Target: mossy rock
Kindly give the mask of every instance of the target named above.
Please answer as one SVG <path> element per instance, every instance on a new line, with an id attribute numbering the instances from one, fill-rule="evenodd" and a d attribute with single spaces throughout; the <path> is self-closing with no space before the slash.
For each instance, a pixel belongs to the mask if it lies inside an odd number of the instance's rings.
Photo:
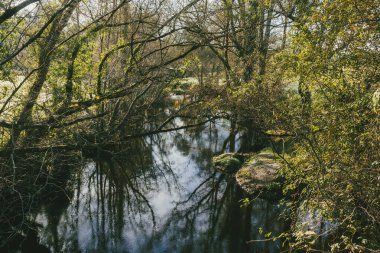
<path id="1" fill-rule="evenodd" d="M 242 165 L 244 161 L 244 157 L 242 154 L 234 153 L 226 153 L 213 157 L 213 164 L 214 168 L 222 172 L 227 173 L 233 173 L 239 170 L 239 169 Z"/>
<path id="2" fill-rule="evenodd" d="M 281 167 L 281 164 L 272 153 L 264 152 L 253 156 L 246 162 L 236 174 L 236 181 L 244 191 L 251 195 L 255 195 L 260 194 L 261 197 L 276 197 L 281 194 L 282 190 L 282 182 L 281 178 L 278 173 Z"/>

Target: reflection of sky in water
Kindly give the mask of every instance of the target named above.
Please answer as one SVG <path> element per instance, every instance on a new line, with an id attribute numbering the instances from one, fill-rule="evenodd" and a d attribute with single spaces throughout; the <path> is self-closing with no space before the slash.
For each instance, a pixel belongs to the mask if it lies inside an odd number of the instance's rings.
<path id="1" fill-rule="evenodd" d="M 76 182 L 72 182 L 75 188 L 74 195 L 67 207 L 55 210 L 50 207 L 39 213 L 36 220 L 44 226 L 40 234 L 42 244 L 49 245 L 54 252 L 211 252 L 237 252 L 234 248 L 237 240 L 243 246 L 244 238 L 234 238 L 242 235 L 248 231 L 248 239 L 258 239 L 262 238 L 257 232 L 259 227 L 270 229 L 280 232 L 282 228 L 281 223 L 276 221 L 280 208 L 265 201 L 258 200 L 248 208 L 239 208 L 239 201 L 243 196 L 240 190 L 228 179 L 221 178 L 219 173 L 215 174 L 209 167 L 212 153 L 221 151 L 223 143 L 229 134 L 227 125 L 220 122 L 215 125 L 206 125 L 202 131 L 183 130 L 145 139 L 151 149 L 153 161 L 152 169 L 130 174 L 127 167 L 120 175 L 112 176 L 112 170 L 119 171 L 104 164 L 102 168 L 94 162 L 86 163 Z M 260 243 L 258 246 L 244 247 L 238 252 L 252 252 L 256 248 L 260 252 L 277 252 L 275 244 Z M 121 191 L 115 190 L 113 182 L 125 177 L 127 185 Z M 153 227 L 152 215 L 149 206 L 153 209 L 157 227 Z M 190 195 L 195 190 L 194 194 Z"/>

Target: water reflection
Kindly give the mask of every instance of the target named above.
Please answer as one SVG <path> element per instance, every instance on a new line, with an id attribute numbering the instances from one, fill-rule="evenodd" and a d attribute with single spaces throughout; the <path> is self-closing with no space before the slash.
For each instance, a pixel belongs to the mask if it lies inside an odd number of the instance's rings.
<path id="1" fill-rule="evenodd" d="M 53 252 L 212 252 L 278 252 L 281 242 L 260 242 L 247 244 L 246 241 L 264 239 L 258 232 L 261 227 L 265 231 L 272 231 L 277 234 L 284 230 L 284 223 L 278 219 L 282 208 L 278 205 L 259 199 L 247 206 L 241 208 L 241 200 L 246 197 L 230 176 L 213 171 L 211 164 L 212 154 L 222 150 L 224 140 L 229 136 L 228 125 L 220 121 L 215 124 L 210 124 L 201 128 L 184 130 L 163 134 L 137 141 L 126 151 L 107 159 L 102 158 L 82 160 L 81 165 L 70 171 L 70 177 L 65 179 L 66 190 L 54 193 L 55 198 L 38 204 L 29 215 L 29 219 L 38 223 L 39 243 L 48 247 Z"/>

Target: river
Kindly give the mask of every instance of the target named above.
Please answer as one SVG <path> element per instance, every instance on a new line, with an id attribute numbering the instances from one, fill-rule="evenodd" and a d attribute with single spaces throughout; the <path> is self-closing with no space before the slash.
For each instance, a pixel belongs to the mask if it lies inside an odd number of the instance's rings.
<path id="1" fill-rule="evenodd" d="M 261 231 L 265 233 L 272 232 L 277 235 L 286 229 L 285 223 L 280 219 L 283 209 L 278 203 L 257 199 L 246 205 L 241 201 L 247 197 L 236 184 L 233 176 L 214 171 L 211 164 L 212 154 L 222 152 L 223 142 L 228 136 L 228 125 L 225 121 L 219 120 L 201 127 L 164 133 L 143 139 L 125 152 L 111 159 L 99 157 L 95 159 L 83 158 L 78 163 L 66 165 L 73 168 L 63 190 L 48 194 L 55 197 L 40 203 L 27 215 L 27 219 L 33 221 L 38 232 L 37 239 L 39 246 L 52 252 L 176 252 L 180 253 L 201 252 L 209 253 L 266 252 L 279 252 L 281 241 L 266 241 Z M 184 124 L 178 119 L 177 125 Z M 240 145 L 237 139 L 236 146 Z"/>

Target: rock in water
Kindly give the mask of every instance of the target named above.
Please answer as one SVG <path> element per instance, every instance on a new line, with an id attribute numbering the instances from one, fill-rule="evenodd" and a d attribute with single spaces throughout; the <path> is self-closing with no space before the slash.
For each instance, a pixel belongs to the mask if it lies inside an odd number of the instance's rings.
<path id="1" fill-rule="evenodd" d="M 282 165 L 277 161 L 275 156 L 270 153 L 264 152 L 253 156 L 249 161 L 245 163 L 242 167 L 236 174 L 236 180 L 243 190 L 250 194 L 256 194 L 264 191 L 269 192 L 276 194 L 281 190 L 281 186 L 279 180 L 278 172 Z"/>

